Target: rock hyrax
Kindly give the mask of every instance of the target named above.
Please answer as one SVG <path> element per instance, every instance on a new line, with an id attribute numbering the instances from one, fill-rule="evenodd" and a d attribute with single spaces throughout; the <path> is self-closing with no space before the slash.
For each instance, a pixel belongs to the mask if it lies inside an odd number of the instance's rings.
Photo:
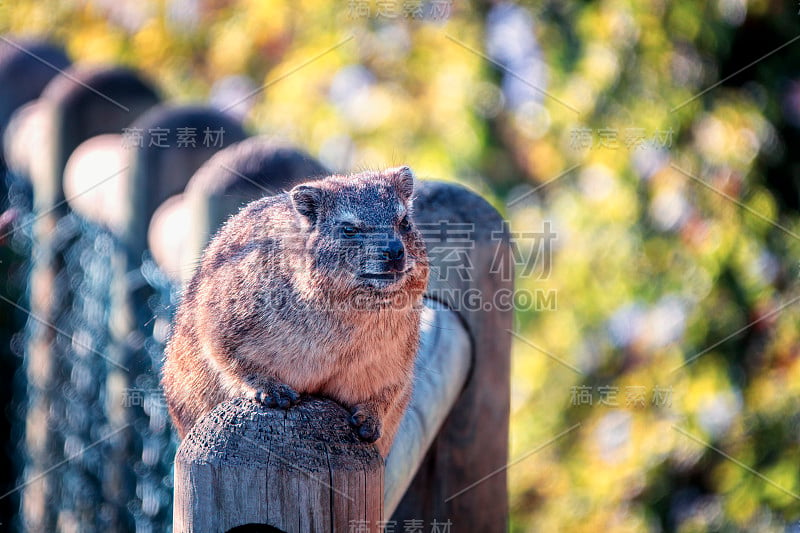
<path id="1" fill-rule="evenodd" d="M 333 176 L 297 185 L 288 192 L 254 201 L 230 218 L 208 245 L 198 268 L 186 288 L 166 351 L 162 381 L 169 410 L 181 438 L 203 414 L 222 401 L 244 395 L 271 407 L 289 408 L 303 393 L 329 397 L 350 408 L 350 421 L 361 439 L 378 442 L 379 451 L 386 456 L 411 393 L 414 358 L 418 347 L 422 296 L 428 280 L 428 263 L 424 242 L 411 217 L 415 178 L 408 166 L 377 172 Z"/>

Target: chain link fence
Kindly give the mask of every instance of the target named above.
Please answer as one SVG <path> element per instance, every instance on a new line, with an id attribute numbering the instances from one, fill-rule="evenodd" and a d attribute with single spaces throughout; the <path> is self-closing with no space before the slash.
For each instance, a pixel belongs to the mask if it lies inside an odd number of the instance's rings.
<path id="1" fill-rule="evenodd" d="M 17 311 L 9 320 L 27 314 L 25 328 L 10 339 L 11 357 L 22 363 L 15 377 L 11 409 L 13 424 L 9 435 L 12 463 L 25 464 L 19 483 L 23 509 L 17 527 L 33 530 L 91 531 L 124 530 L 143 532 L 168 531 L 171 517 L 171 466 L 175 443 L 158 383 L 158 373 L 176 289 L 149 259 L 129 275 L 141 281 L 131 299 L 138 303 L 136 322 L 146 327 L 133 333 L 132 343 L 140 345 L 144 356 L 128 382 L 135 385 L 110 396 L 109 390 L 123 385 L 114 381 L 112 370 L 119 366 L 107 355 L 112 341 L 108 324 L 112 320 L 113 258 L 124 252 L 118 240 L 106 230 L 70 211 L 58 219 L 46 250 L 33 240 L 30 186 L 26 181 L 10 173 L 6 177 L 7 206 L 17 212 L 15 228 L 8 237 L 8 245 L 17 262 L 4 265 L 10 279 L 7 288 L 19 287 L 16 294 L 3 295 Z M 31 265 L 41 261 L 47 257 L 52 279 L 48 319 L 27 313 L 30 291 L 40 290 L 34 283 L 26 285 Z M 123 410 L 129 426 L 115 429 L 108 415 Z M 109 457 L 127 456 L 124 468 L 109 468 Z M 122 405 L 109 404 L 110 397 L 123 398 Z M 130 439 L 117 438 L 129 429 Z M 17 495 L 9 494 L 12 503 Z"/>
<path id="2" fill-rule="evenodd" d="M 27 316 L 23 329 L 11 335 L 9 365 L 17 366 L 10 410 L 12 424 L 8 434 L 9 465 L 24 465 L 17 481 L 19 490 L 7 495 L 9 508 L 17 504 L 21 495 L 22 513 L 15 527 L 30 530 L 159 532 L 171 530 L 172 462 L 176 445 L 158 382 L 159 366 L 178 290 L 148 256 L 129 276 L 139 281 L 129 296 L 137 315 L 134 320 L 145 327 L 131 334 L 130 345 L 142 351 L 128 381 L 112 379 L 119 365 L 107 355 L 113 348 L 109 326 L 113 314 L 114 258 L 126 252 L 110 232 L 70 211 L 58 218 L 46 250 L 33 237 L 34 216 L 31 210 L 30 183 L 9 172 L 5 177 L 6 209 L 13 209 L 17 218 L 7 238 L 8 253 L 15 259 L 2 265 L 9 279 L 4 291 L 4 304 L 16 312 L 4 317 L 3 328 L 9 332 L 23 324 L 19 317 Z M 28 313 L 31 292 L 40 289 L 27 281 L 32 266 L 45 255 L 53 268 L 48 319 Z M 115 429 L 110 414 L 124 410 L 128 425 Z M 109 468 L 109 457 L 127 457 L 123 468 Z M 133 383 L 111 395 L 108 391 Z M 122 403 L 110 403 L 111 398 L 123 398 Z M 118 438 L 127 431 L 129 439 Z"/>

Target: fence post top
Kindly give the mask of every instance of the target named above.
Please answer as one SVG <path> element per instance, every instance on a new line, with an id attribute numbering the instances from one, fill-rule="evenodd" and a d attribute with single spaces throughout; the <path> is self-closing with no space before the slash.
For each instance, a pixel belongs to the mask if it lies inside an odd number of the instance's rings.
<path id="1" fill-rule="evenodd" d="M 361 468 L 383 461 L 375 446 L 359 440 L 347 421 L 348 412 L 331 400 L 307 397 L 288 410 L 269 408 L 247 399 L 238 398 L 221 403 L 199 421 L 183 439 L 176 456 L 176 462 L 227 465 L 239 465 L 250 468 L 265 467 L 269 464 L 289 469 L 300 467 L 308 471 L 335 469 Z"/>

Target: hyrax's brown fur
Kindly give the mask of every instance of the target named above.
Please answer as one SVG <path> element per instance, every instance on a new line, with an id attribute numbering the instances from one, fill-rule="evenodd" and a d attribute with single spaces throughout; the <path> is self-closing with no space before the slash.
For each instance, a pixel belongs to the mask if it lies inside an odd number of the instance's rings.
<path id="1" fill-rule="evenodd" d="M 428 279 L 428 263 L 423 240 L 410 218 L 415 178 L 407 166 L 383 171 L 331 177 L 298 185 L 287 193 L 261 199 L 246 206 L 226 223 L 206 249 L 199 267 L 185 290 L 166 352 L 162 381 L 169 410 L 181 437 L 207 412 L 224 400 L 244 395 L 273 407 L 289 408 L 303 394 L 326 396 L 351 409 L 351 423 L 362 440 L 377 441 L 380 452 L 386 456 L 410 396 L 414 359 L 418 345 L 422 295 Z"/>

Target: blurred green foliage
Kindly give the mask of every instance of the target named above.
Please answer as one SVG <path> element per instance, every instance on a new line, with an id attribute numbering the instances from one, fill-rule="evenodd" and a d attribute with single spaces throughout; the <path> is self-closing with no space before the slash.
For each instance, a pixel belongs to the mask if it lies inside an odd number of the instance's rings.
<path id="1" fill-rule="evenodd" d="M 557 236 L 551 250 L 552 266 L 518 278 L 517 288 L 556 294 L 555 305 L 518 311 L 513 358 L 511 459 L 522 458 L 509 469 L 513 531 L 780 530 L 800 518 L 800 347 L 797 266 L 800 255 L 800 151 L 800 50 L 800 6 L 771 0 L 537 2 L 522 6 L 486 3 L 424 3 L 427 17 L 387 10 L 387 2 L 252 0 L 99 1 L 19 0 L 0 3 L 0 32 L 45 35 L 63 44 L 79 62 L 123 63 L 142 69 L 174 101 L 232 101 L 257 90 L 239 107 L 251 131 L 272 134 L 303 146 L 336 170 L 410 163 L 422 177 L 459 180 L 484 194 L 508 217 L 513 232 L 540 232 L 548 220 Z"/>

